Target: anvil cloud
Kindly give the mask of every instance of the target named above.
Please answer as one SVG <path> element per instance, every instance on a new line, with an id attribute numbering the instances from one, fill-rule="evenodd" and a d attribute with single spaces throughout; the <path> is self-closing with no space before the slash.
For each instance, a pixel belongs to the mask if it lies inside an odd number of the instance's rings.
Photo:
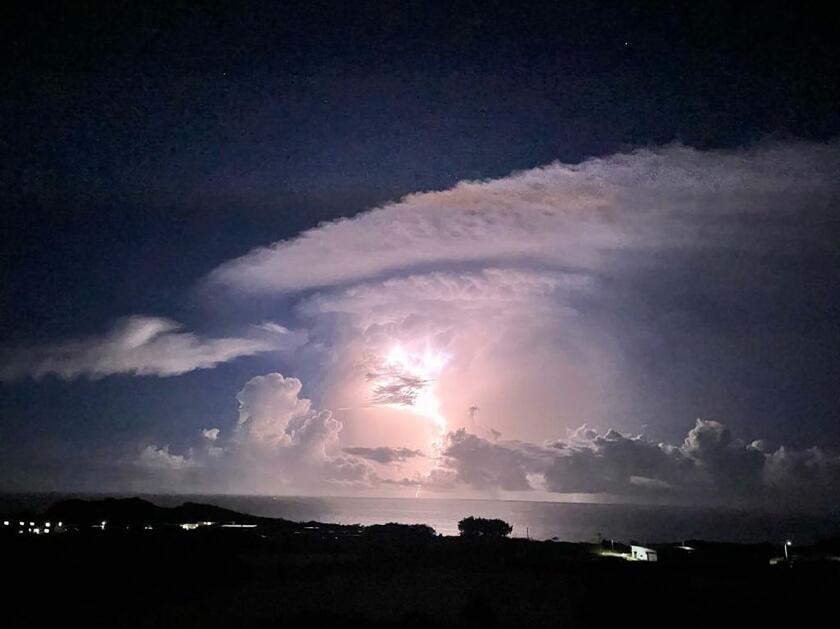
<path id="1" fill-rule="evenodd" d="M 803 209 L 818 209 L 837 199 L 838 146 L 803 144 L 773 144 L 747 151 L 699 151 L 678 145 L 589 160 L 577 165 L 554 164 L 490 181 L 463 182 L 446 191 L 413 194 L 398 202 L 351 218 L 321 225 L 292 239 L 259 249 L 215 269 L 209 280 L 245 292 L 291 292 L 456 265 L 509 263 L 516 266 L 562 269 L 593 269 L 605 264 L 611 251 L 681 247 L 725 246 L 752 249 L 770 244 L 783 245 L 789 224 L 795 225 Z M 744 241 L 744 233 L 752 233 L 760 242 Z"/>

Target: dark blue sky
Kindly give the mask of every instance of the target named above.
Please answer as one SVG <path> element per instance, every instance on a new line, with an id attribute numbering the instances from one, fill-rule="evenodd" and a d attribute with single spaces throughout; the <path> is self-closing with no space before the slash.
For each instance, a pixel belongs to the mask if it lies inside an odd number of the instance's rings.
<path id="1" fill-rule="evenodd" d="M 7 346 L 99 333 L 115 318 L 139 312 L 171 317 L 194 328 L 214 330 L 225 326 L 194 293 L 197 281 L 223 262 L 331 219 L 350 215 L 411 192 L 446 188 L 460 180 L 497 177 L 557 160 L 575 162 L 629 148 L 679 141 L 699 149 L 746 146 L 769 137 L 827 140 L 840 134 L 840 31 L 835 17 L 776 3 L 534 3 L 333 2 L 294 3 L 12 3 L 0 15 L 0 344 Z M 28 479 L 19 461 L 34 460 L 46 468 L 62 457 L 88 459 L 101 447 L 153 433 L 174 444 L 212 417 L 236 414 L 235 392 L 253 375 L 267 370 L 263 358 L 244 358 L 231 364 L 170 379 L 115 377 L 93 382 L 47 380 L 0 384 L 0 455 L 3 474 Z M 765 405 L 803 406 L 813 433 L 825 430 L 829 443 L 840 444 L 832 413 L 836 397 L 832 381 L 819 375 L 837 374 L 838 358 L 822 357 L 820 374 L 792 364 L 788 392 L 779 393 L 779 374 L 748 393 Z M 836 349 L 837 274 L 809 257 L 784 268 L 783 286 L 797 286 L 808 275 L 807 313 L 790 307 L 765 325 L 794 326 L 805 317 L 817 338 Z M 821 382 L 807 399 L 800 397 L 812 377 Z M 788 425 L 777 432 L 795 440 L 796 428 Z M 685 305 L 700 317 L 706 303 Z M 714 261 L 701 271 L 714 282 Z M 709 321 L 722 315 L 712 304 Z M 679 272 L 662 282 L 680 283 Z"/>

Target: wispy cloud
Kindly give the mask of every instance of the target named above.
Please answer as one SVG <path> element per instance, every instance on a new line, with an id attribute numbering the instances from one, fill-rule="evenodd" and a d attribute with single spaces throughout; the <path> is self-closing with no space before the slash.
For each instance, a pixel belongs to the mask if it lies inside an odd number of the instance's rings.
<path id="1" fill-rule="evenodd" d="M 380 446 L 378 447 L 346 447 L 342 450 L 349 454 L 377 462 L 383 464 L 390 464 L 403 462 L 409 459 L 426 456 L 419 450 L 401 447 L 394 447 Z"/>
<path id="2" fill-rule="evenodd" d="M 5 351 L 0 366 L 0 380 L 9 381 L 27 377 L 40 378 L 51 375 L 67 380 L 82 377 L 94 379 L 117 374 L 127 374 L 145 376 L 174 376 L 198 369 L 206 369 L 237 358 L 287 348 L 301 341 L 293 335 L 279 334 L 277 330 L 245 337 L 206 338 L 183 330 L 179 324 L 169 319 L 143 316 L 132 316 L 117 321 L 107 333 L 53 344 L 21 347 Z"/>

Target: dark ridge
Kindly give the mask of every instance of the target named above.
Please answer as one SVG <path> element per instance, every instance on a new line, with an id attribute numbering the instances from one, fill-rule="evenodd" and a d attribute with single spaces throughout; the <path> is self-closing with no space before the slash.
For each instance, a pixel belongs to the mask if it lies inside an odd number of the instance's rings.
<path id="1" fill-rule="evenodd" d="M 72 499 L 59 502 L 48 508 L 44 515 L 49 518 L 79 525 L 90 525 L 105 521 L 111 524 L 137 525 L 142 524 L 178 524 L 207 521 L 217 523 L 266 524 L 294 523 L 283 520 L 277 520 L 239 513 L 235 511 L 211 505 L 188 502 L 173 508 L 162 507 L 140 498 L 108 498 L 97 500 Z"/>
<path id="2" fill-rule="evenodd" d="M 76 527 L 94 526 L 106 522 L 109 528 L 118 527 L 134 528 L 150 525 L 164 526 L 197 523 L 211 523 L 215 526 L 232 524 L 258 526 L 262 529 L 293 532 L 316 531 L 322 534 L 327 533 L 357 534 L 362 530 L 362 526 L 314 522 L 297 522 L 279 518 L 262 517 L 243 513 L 213 505 L 190 502 L 174 507 L 163 507 L 137 497 L 132 498 L 70 499 L 57 502 L 44 511 L 42 515 L 44 519 L 64 522 L 65 526 Z"/>

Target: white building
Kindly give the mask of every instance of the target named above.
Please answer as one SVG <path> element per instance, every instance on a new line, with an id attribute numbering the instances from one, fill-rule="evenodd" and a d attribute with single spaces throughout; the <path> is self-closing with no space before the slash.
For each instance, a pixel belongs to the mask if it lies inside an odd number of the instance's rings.
<path id="1" fill-rule="evenodd" d="M 633 545 L 631 548 L 631 556 L 633 560 L 654 562 L 658 561 L 656 550 L 640 546 Z"/>

